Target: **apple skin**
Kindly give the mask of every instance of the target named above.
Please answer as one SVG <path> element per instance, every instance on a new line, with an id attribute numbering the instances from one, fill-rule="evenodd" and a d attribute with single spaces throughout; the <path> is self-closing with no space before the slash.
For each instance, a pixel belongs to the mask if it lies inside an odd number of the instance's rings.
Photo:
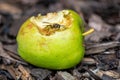
<path id="1" fill-rule="evenodd" d="M 73 20 L 69 28 L 65 30 L 60 32 L 56 32 L 55 34 L 48 36 L 47 36 L 40 34 L 38 29 L 35 24 L 34 24 L 28 19 L 24 22 L 19 31 L 17 36 L 18 52 L 19 54 L 23 59 L 31 64 L 35 65 L 35 66 L 44 68 L 56 70 L 67 69 L 73 67 L 79 63 L 82 59 L 84 55 L 84 50 L 85 52 L 84 46 L 82 32 L 83 34 L 83 27 L 84 25 L 82 20 L 79 15 L 75 12 L 71 10 L 66 10 L 70 12 L 70 16 L 71 16 Z"/>

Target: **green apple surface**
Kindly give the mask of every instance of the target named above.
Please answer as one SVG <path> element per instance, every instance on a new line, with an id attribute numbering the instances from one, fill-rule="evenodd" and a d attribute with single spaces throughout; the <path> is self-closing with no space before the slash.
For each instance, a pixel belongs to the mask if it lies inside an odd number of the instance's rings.
<path id="1" fill-rule="evenodd" d="M 62 11 L 50 13 L 47 14 L 42 16 L 40 13 L 38 16 L 34 16 L 26 20 L 21 27 L 19 31 L 17 36 L 18 52 L 19 54 L 23 59 L 31 64 L 35 65 L 35 66 L 49 69 L 58 70 L 63 69 L 67 69 L 73 67 L 79 63 L 82 59 L 84 55 L 84 47 L 83 38 L 82 34 L 84 29 L 83 27 L 84 25 L 82 20 L 80 16 L 75 12 L 71 10 L 62 10 Z"/>

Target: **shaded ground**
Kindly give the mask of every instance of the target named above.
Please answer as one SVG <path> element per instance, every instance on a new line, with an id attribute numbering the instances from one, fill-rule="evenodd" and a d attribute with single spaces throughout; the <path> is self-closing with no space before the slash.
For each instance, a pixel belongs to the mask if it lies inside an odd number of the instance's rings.
<path id="1" fill-rule="evenodd" d="M 0 80 L 120 80 L 120 0 L 13 0 L 15 1 L 9 0 L 1 0 L 0 3 Z M 39 68 L 38 68 L 27 63 L 21 59 L 18 55 L 16 49 L 17 51 L 16 36 L 18 31 L 22 23 L 28 18 L 33 15 L 37 15 L 39 13 L 45 14 L 49 12 L 58 11 L 64 9 L 70 9 L 74 10 L 79 13 L 80 17 L 81 15 L 85 21 L 85 30 L 87 30 L 91 28 L 91 27 L 95 29 L 95 32 L 85 37 L 85 42 L 86 50 L 85 57 L 82 62 L 78 64 L 78 65 L 71 69 L 60 71 L 55 71 Z"/>

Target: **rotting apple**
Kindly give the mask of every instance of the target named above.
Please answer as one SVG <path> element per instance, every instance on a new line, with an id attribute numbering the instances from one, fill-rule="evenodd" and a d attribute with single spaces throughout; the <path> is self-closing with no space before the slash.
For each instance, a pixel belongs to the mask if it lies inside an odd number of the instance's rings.
<path id="1" fill-rule="evenodd" d="M 40 13 L 38 16 L 34 16 L 26 20 L 24 24 L 21 27 L 19 31 L 17 36 L 18 50 L 19 55 L 26 61 L 36 66 L 44 68 L 53 69 L 55 70 L 66 69 L 70 68 L 78 64 L 82 59 L 84 55 L 84 44 L 83 37 L 84 25 L 83 21 L 79 15 L 75 12 L 71 10 L 62 10 L 62 11 L 50 13 L 47 14 L 42 16 Z"/>

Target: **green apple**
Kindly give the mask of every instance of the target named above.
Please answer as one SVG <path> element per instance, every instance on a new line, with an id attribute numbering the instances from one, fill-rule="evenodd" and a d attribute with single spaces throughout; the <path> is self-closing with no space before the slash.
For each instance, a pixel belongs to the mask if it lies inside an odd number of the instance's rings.
<path id="1" fill-rule="evenodd" d="M 84 26 L 83 22 L 80 16 L 75 12 L 71 10 L 62 10 L 62 11 L 50 13 L 43 15 L 39 14 L 38 16 L 34 16 L 26 20 L 20 29 L 17 36 L 18 50 L 19 55 L 26 61 L 36 66 L 49 69 L 58 70 L 63 69 L 67 69 L 73 67 L 79 63 L 82 59 L 84 55 L 84 49 L 83 36 L 82 34 L 84 29 L 83 25 Z"/>

